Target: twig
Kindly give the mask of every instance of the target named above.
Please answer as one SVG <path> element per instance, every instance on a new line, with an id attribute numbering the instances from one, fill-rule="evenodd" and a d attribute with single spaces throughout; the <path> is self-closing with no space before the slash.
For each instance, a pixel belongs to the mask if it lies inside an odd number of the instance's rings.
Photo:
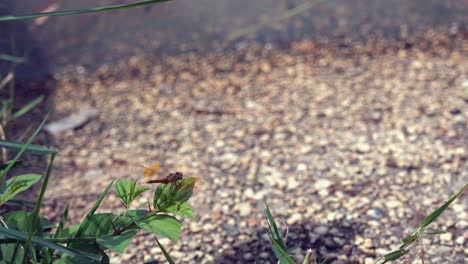
<path id="1" fill-rule="evenodd" d="M 270 24 L 281 21 L 286 20 L 292 17 L 300 14 L 306 11 L 314 6 L 326 1 L 324 0 L 310 0 L 312 1 L 307 1 L 300 5 L 292 9 L 286 11 L 277 17 L 267 21 L 263 21 L 241 29 L 236 31 L 232 33 L 227 36 L 227 41 L 231 41 L 248 34 L 253 33 Z"/>
<path id="2" fill-rule="evenodd" d="M 0 122 L 0 139 L 2 140 L 6 140 L 6 136 L 4 128 L 2 124 Z M 6 148 L 2 148 L 2 162 L 5 163 L 7 162 L 7 152 Z"/>
<path id="3" fill-rule="evenodd" d="M 1 89 L 9 83 L 7 82 L 10 82 L 13 78 L 13 73 L 10 72 L 0 83 L 0 89 Z"/>
<path id="4" fill-rule="evenodd" d="M 421 264 L 425 264 L 425 260 L 424 262 L 425 256 L 425 252 L 424 245 L 422 239 L 422 237 L 421 237 L 418 239 L 420 247 L 420 252 Z"/>
<path id="5" fill-rule="evenodd" d="M 213 115 L 235 115 L 239 113 L 240 111 L 237 109 L 218 110 L 197 109 L 194 109 L 194 111 L 196 114 Z"/>

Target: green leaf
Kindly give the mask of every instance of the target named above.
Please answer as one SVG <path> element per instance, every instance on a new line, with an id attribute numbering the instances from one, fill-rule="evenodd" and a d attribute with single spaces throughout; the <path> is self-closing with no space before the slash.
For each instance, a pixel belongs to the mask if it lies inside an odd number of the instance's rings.
<path id="1" fill-rule="evenodd" d="M 40 145 L 28 144 L 30 145 L 15 142 L 0 140 L 0 147 L 3 147 L 10 150 L 18 152 L 22 150 L 22 148 L 26 146 L 25 151 L 26 152 L 32 154 L 43 155 L 47 155 L 57 153 L 57 150 L 52 148 L 48 148 Z"/>
<path id="2" fill-rule="evenodd" d="M 294 259 L 289 255 L 286 245 L 282 236 L 277 226 L 273 216 L 270 210 L 269 209 L 268 205 L 266 205 L 265 214 L 266 214 L 267 222 L 269 227 L 269 231 L 268 235 L 274 252 L 276 256 L 282 264 L 291 264 L 295 263 Z"/>
<path id="3" fill-rule="evenodd" d="M 158 211 L 165 212 L 166 208 L 167 208 L 175 204 L 174 197 L 174 184 L 170 183 L 172 184 L 160 184 L 155 191 L 153 198 L 153 204 L 154 208 Z"/>
<path id="4" fill-rule="evenodd" d="M 133 198 L 132 200 L 136 199 L 139 195 L 146 191 L 150 189 L 150 187 L 144 186 L 139 186 L 141 187 L 137 187 L 134 193 Z"/>
<path id="5" fill-rule="evenodd" d="M 188 177 L 190 178 L 184 178 L 180 180 L 175 183 L 176 187 L 175 200 L 177 202 L 185 202 L 189 200 L 193 193 L 194 188 L 196 183 L 198 179 L 196 178 L 192 178 Z"/>
<path id="6" fill-rule="evenodd" d="M 416 233 L 415 235 L 411 235 L 406 237 L 402 239 L 402 242 L 406 245 L 410 244 L 414 242 L 418 239 L 418 235 Z"/>
<path id="7" fill-rule="evenodd" d="M 50 229 L 55 228 L 58 226 L 56 225 L 48 219 L 44 217 L 41 216 L 39 219 L 40 219 L 40 222 L 43 229 Z"/>
<path id="8" fill-rule="evenodd" d="M 281 234 L 279 230 L 272 214 L 267 204 L 266 207 L 265 212 L 267 219 L 267 221 L 269 228 L 271 234 L 274 239 L 277 240 L 281 241 L 282 244 L 284 244 L 284 242 Z M 286 247 L 283 248 L 286 249 Z"/>
<path id="9" fill-rule="evenodd" d="M 37 182 L 42 176 L 38 174 L 26 174 L 24 175 L 16 176 L 9 179 L 3 184 L 0 187 L 0 204 L 4 203 L 15 196 L 29 188 Z"/>
<path id="10" fill-rule="evenodd" d="M 31 213 L 30 213 L 26 211 L 14 211 L 9 213 L 5 214 L 3 219 L 5 223 L 8 228 L 17 230 L 22 232 L 29 233 L 31 232 L 32 227 L 31 223 L 32 219 Z M 39 222 L 39 225 L 36 230 L 34 230 L 36 234 L 40 234 L 42 232 L 42 228 Z"/>
<path id="11" fill-rule="evenodd" d="M 111 233 L 114 231 L 113 227 L 112 222 L 115 217 L 115 215 L 111 213 L 97 213 L 99 214 L 94 214 L 90 220 L 86 229 L 82 234 L 80 237 L 93 237 L 97 238 Z"/>
<path id="12" fill-rule="evenodd" d="M 169 212 L 168 209 L 186 202 L 192 196 L 196 181 L 196 178 L 184 178 L 174 183 L 164 184 L 160 184 L 156 190 L 154 194 L 153 201 L 153 205 L 156 210 L 162 212 Z"/>
<path id="13" fill-rule="evenodd" d="M 95 203 L 88 213 L 85 218 L 80 225 L 80 226 L 76 232 L 74 237 L 78 238 L 82 236 L 88 228 L 91 223 L 91 221 L 96 211 L 112 186 L 115 180 L 112 180 L 112 181 L 106 188 Z"/>
<path id="14" fill-rule="evenodd" d="M 124 217 L 130 218 L 132 218 L 127 220 L 130 221 L 132 220 L 130 219 L 136 219 L 141 218 L 149 213 L 147 210 L 141 209 L 131 209 L 126 211 L 126 216 Z"/>
<path id="15" fill-rule="evenodd" d="M 19 15 L 15 15 L 1 16 L 0 21 L 18 20 L 23 19 L 31 19 L 40 17 L 51 16 L 60 16 L 87 13 L 105 11 L 115 10 L 140 6 L 151 4 L 159 2 L 165 2 L 170 0 L 148 0 L 146 1 L 142 1 L 128 4 L 124 4 L 108 6 L 99 7 L 91 8 L 87 8 L 76 10 L 58 11 L 50 12 L 38 13 Z"/>
<path id="16" fill-rule="evenodd" d="M 278 240 L 275 240 L 269 233 L 269 237 L 272 244 L 272 247 L 276 257 L 278 258 L 281 264 L 295 264 L 295 262 L 292 258 L 284 248 L 284 244 L 283 246 Z"/>
<path id="17" fill-rule="evenodd" d="M 128 179 L 121 179 L 116 182 L 116 192 L 118 196 L 119 196 L 126 207 L 129 207 L 136 197 L 137 197 L 142 193 L 151 188 L 144 186 L 146 187 L 138 187 L 137 189 L 136 182 Z"/>
<path id="18" fill-rule="evenodd" d="M 385 261 L 384 263 L 388 261 L 392 261 L 396 260 L 400 258 L 410 252 L 406 249 L 399 249 L 385 255 L 384 257 Z"/>
<path id="19" fill-rule="evenodd" d="M 128 179 L 122 179 L 117 181 L 115 186 L 116 192 L 116 193 L 126 206 L 128 207 L 132 200 L 132 196 L 135 190 L 136 182 Z"/>
<path id="20" fill-rule="evenodd" d="M 69 226 L 67 228 L 63 229 L 62 233 L 61 231 L 61 236 L 68 237 L 74 237 L 76 233 L 79 228 L 80 224 L 77 224 Z"/>
<path id="21" fill-rule="evenodd" d="M 449 205 L 455 201 L 463 192 L 468 185 L 467 183 L 459 192 L 458 192 L 453 196 L 446 202 L 441 206 L 435 210 L 424 219 L 422 221 L 420 224 L 420 229 L 422 229 L 426 227 L 432 223 L 434 221 L 447 209 Z"/>
<path id="22" fill-rule="evenodd" d="M 23 263 L 24 253 L 24 246 L 18 243 L 14 243 L 16 244 L 0 244 L 0 246 L 2 261 L 0 261 L 0 263 L 19 264 Z"/>
<path id="23" fill-rule="evenodd" d="M 141 220 L 137 220 L 135 221 L 138 226 L 143 229 L 154 234 L 158 234 L 164 237 L 168 238 L 174 242 L 176 242 L 179 238 L 181 230 L 181 225 L 180 221 L 175 218 L 171 216 L 165 215 L 152 215 Z"/>
<path id="24" fill-rule="evenodd" d="M 65 247 L 55 243 L 46 240 L 41 237 L 33 236 L 32 239 L 32 243 L 37 246 L 49 248 L 56 250 L 61 252 L 96 260 L 100 261 L 102 257 L 98 255 L 92 254 L 74 249 Z M 19 231 L 11 228 L 6 228 L 0 225 L 0 235 L 6 238 L 10 238 L 15 239 L 19 241 L 25 242 L 28 238 L 28 234 Z"/>
<path id="25" fill-rule="evenodd" d="M 446 231 L 440 230 L 424 230 L 424 233 L 428 235 L 439 235 L 447 233 Z"/>
<path id="26" fill-rule="evenodd" d="M 171 264 L 175 264 L 175 263 L 168 253 L 159 241 L 156 236 L 154 236 L 157 243 L 164 255 L 167 261 Z"/>
<path id="27" fill-rule="evenodd" d="M 25 114 L 35 107 L 37 105 L 43 101 L 44 97 L 45 96 L 40 96 L 35 99 L 31 101 L 25 105 L 23 107 L 13 114 L 13 119 L 19 118 L 21 116 Z"/>
<path id="28" fill-rule="evenodd" d="M 167 208 L 165 211 L 166 212 L 172 213 L 177 215 L 191 219 L 193 219 L 194 216 L 192 208 L 187 202 L 182 203 L 178 204 L 177 204 Z"/>
<path id="29" fill-rule="evenodd" d="M 106 255 L 104 251 L 100 251 L 100 255 L 101 259 L 100 261 L 94 260 L 89 260 L 89 258 L 77 256 L 75 255 L 66 254 L 62 254 L 60 259 L 53 262 L 55 264 L 84 264 L 82 263 L 91 264 L 107 264 L 109 263 L 109 259 L 107 255 Z"/>
<path id="30" fill-rule="evenodd" d="M 97 243 L 105 248 L 121 253 L 123 253 L 133 238 L 137 233 L 137 230 L 129 230 L 117 236 L 108 235 L 104 235 L 96 239 Z"/>

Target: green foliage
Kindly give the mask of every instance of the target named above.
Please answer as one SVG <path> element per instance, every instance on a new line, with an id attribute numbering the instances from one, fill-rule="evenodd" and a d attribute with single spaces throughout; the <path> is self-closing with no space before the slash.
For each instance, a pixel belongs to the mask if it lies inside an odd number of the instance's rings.
<path id="1" fill-rule="evenodd" d="M 267 204 L 265 211 L 268 227 L 268 235 L 274 252 L 276 256 L 281 264 L 294 264 L 296 263 L 293 258 L 289 254 L 285 242 L 282 235 L 279 230 L 277 225 L 271 212 Z"/>
<path id="2" fill-rule="evenodd" d="M 149 187 L 145 186 L 141 187 L 137 187 L 136 185 L 136 181 L 134 181 L 127 179 L 122 179 L 117 181 L 116 186 L 116 192 L 118 196 L 119 196 L 126 207 L 129 207 L 132 202 L 141 194 L 146 191 L 150 189 Z"/>
<path id="3" fill-rule="evenodd" d="M 104 235 L 103 235 L 96 239 L 97 243 L 104 248 L 110 249 L 119 253 L 123 253 L 126 248 L 137 233 L 137 231 L 135 230 L 129 230 L 124 232 L 118 236 L 112 236 L 112 234 Z"/>
<path id="4" fill-rule="evenodd" d="M 20 143 L 12 142 L 10 141 L 0 140 L 0 147 L 11 150 L 11 151 L 18 152 L 22 151 L 23 148 L 25 148 L 24 152 L 27 153 L 41 155 L 45 155 L 56 154 L 58 150 L 51 148 L 49 148 L 39 145 L 30 144 L 28 145 Z M 14 164 L 21 165 L 17 163 L 21 161 L 16 161 L 12 166 L 16 165 Z M 6 165 L 8 165 L 13 162 L 9 161 Z M 1 169 L 5 168 L 4 167 L 3 165 Z"/>
<path id="5" fill-rule="evenodd" d="M 187 203 L 192 194 L 195 181 L 189 178 L 159 185 L 154 192 L 155 200 L 167 206 L 162 209 L 158 207 L 150 208 L 150 211 L 143 209 L 130 209 L 129 207 L 134 199 L 151 188 L 144 186 L 138 186 L 136 182 L 124 179 L 116 182 L 116 193 L 122 201 L 125 207 L 125 212 L 118 215 L 111 213 L 95 213 L 115 182 L 113 181 L 107 186 L 80 224 L 65 228 L 66 221 L 68 214 L 68 204 L 65 209 L 58 225 L 39 215 L 40 204 L 47 187 L 47 180 L 50 176 L 55 152 L 51 152 L 51 158 L 42 185 L 42 189 L 33 211 L 14 211 L 1 215 L 3 226 L 0 226 L 0 240 L 2 244 L 0 248 L 0 257 L 6 260 L 23 262 L 64 263 L 108 263 L 109 259 L 105 251 L 111 250 L 122 254 L 140 229 L 159 236 L 165 237 L 175 242 L 179 239 L 182 225 L 178 219 L 166 213 L 172 213 L 182 216 L 193 217 L 192 207 Z M 10 178 L 1 187 L 2 192 L 0 197 L 2 202 L 6 201 L 39 181 L 41 175 L 29 174 Z M 170 263 L 174 262 L 163 248 L 163 253 Z M 22 145 L 20 152 L 24 153 L 28 146 Z M 51 228 L 56 228 L 55 234 L 50 232 Z M 45 155 L 50 152 L 40 152 Z"/>
<path id="6" fill-rule="evenodd" d="M 34 99 L 19 109 L 19 110 L 12 114 L 13 119 L 19 118 L 20 117 L 30 111 L 35 107 L 42 102 L 44 98 L 43 96 L 40 96 L 35 99 Z"/>
<path id="7" fill-rule="evenodd" d="M 464 185 L 458 192 L 422 220 L 418 228 L 409 235 L 401 239 L 402 242 L 396 249 L 385 255 L 376 262 L 376 264 L 381 264 L 396 260 L 404 256 L 409 253 L 412 245 L 420 240 L 422 236 L 429 234 L 433 235 L 445 233 L 444 231 L 431 231 L 427 230 L 427 227 L 440 217 L 443 212 L 458 198 L 460 197 L 468 185 Z M 272 214 L 268 206 L 266 206 L 265 212 L 268 225 L 268 235 L 275 255 L 281 264 L 289 264 L 296 263 L 290 255 L 291 249 L 287 249 L 285 241 L 280 232 Z M 312 251 L 308 250 L 302 262 L 304 264 L 312 262 Z M 316 263 L 315 259 L 312 263 Z M 321 262 L 325 264 L 325 260 Z"/>
<path id="8" fill-rule="evenodd" d="M 175 182 L 177 183 L 163 184 L 157 188 L 153 198 L 153 205 L 155 209 L 160 212 L 172 213 L 180 216 L 189 218 L 193 218 L 193 212 L 191 206 L 187 202 L 193 193 L 193 192 L 197 178 L 185 178 Z"/>
<path id="9" fill-rule="evenodd" d="M 177 241 L 180 235 L 181 229 L 181 225 L 180 221 L 173 217 L 168 215 L 150 215 L 143 219 L 134 221 L 137 225 L 143 229 L 154 234 L 158 234 L 167 238 L 175 242 Z"/>
<path id="10" fill-rule="evenodd" d="M 25 153 L 50 156 L 50 160 L 44 175 L 28 174 L 11 177 L 0 186 L 0 205 L 13 201 L 23 206 L 22 211 L 0 212 L 0 263 L 109 263 L 108 250 L 123 253 L 140 229 L 169 239 L 176 242 L 181 234 L 181 221 L 166 213 L 172 213 L 185 217 L 193 217 L 192 207 L 187 203 L 192 194 L 195 181 L 190 179 L 183 179 L 159 186 L 154 195 L 154 199 L 168 206 L 163 210 L 156 208 L 148 210 L 140 209 L 129 209 L 133 201 L 144 192 L 151 189 L 146 186 L 137 186 L 136 181 L 123 179 L 116 182 L 116 192 L 125 207 L 125 212 L 119 215 L 111 213 L 95 213 L 113 185 L 113 180 L 105 189 L 80 224 L 65 227 L 69 210 L 67 205 L 57 225 L 40 215 L 41 205 L 48 185 L 57 151 L 53 149 L 31 143 L 42 128 L 53 110 L 52 108 L 39 126 L 25 143 L 6 141 L 3 134 L 0 140 L 0 148 L 7 149 L 16 152 L 16 157 L 0 165 L 0 180 L 4 179 L 13 167 L 21 165 L 20 157 Z M 21 117 L 39 105 L 45 98 L 39 97 L 22 106 L 19 110 L 13 112 L 15 90 L 14 81 L 14 74 L 10 73 L 7 77 L 0 81 L 0 89 L 10 83 L 10 98 L 0 99 L 2 120 L 0 126 L 4 127 L 12 120 Z M 0 21 L 36 18 L 44 16 L 55 16 L 114 10 L 139 6 L 160 2 L 168 0 L 151 0 L 127 4 L 84 9 L 69 11 L 62 11 L 23 15 L 0 16 Z M 35 203 L 21 201 L 13 198 L 39 181 L 42 178 L 41 190 Z M 0 60 L 6 60 L 12 63 L 14 68 L 18 63 L 22 63 L 25 59 L 5 54 L 0 54 Z M 166 258 L 171 263 L 175 263 L 160 243 L 156 240 Z M 32 212 L 26 210 L 34 205 Z M 55 233 L 50 232 L 56 227 Z"/>
<path id="11" fill-rule="evenodd" d="M 37 182 L 41 177 L 41 175 L 35 174 L 28 174 L 24 175 L 21 175 L 10 178 L 5 183 L 0 186 L 0 206 L 6 202 L 15 196 L 29 188 Z"/>
<path id="12" fill-rule="evenodd" d="M 159 241 L 155 235 L 155 239 L 158 245 L 162 251 L 167 261 L 171 264 L 175 264 L 175 263 L 168 253 Z"/>
<path id="13" fill-rule="evenodd" d="M 0 147 L 17 153 L 13 159 L 0 164 L 0 180 L 4 182 L 0 187 L 0 206 L 7 203 L 21 205 L 23 210 L 0 212 L 0 263 L 109 263 L 108 250 L 123 253 L 140 229 L 152 233 L 163 254 L 169 263 L 175 263 L 156 236 L 163 236 L 176 243 L 180 236 L 182 224 L 174 215 L 187 218 L 194 218 L 193 210 L 188 202 L 192 195 L 197 178 L 184 178 L 159 185 L 154 192 L 152 208 L 147 209 L 130 209 L 134 200 L 150 188 L 146 186 L 138 186 L 136 181 L 121 179 L 116 182 L 115 189 L 125 208 L 123 213 L 117 215 L 112 213 L 95 213 L 114 184 L 114 179 L 105 189 L 80 224 L 66 227 L 69 209 L 67 205 L 57 225 L 39 214 L 50 177 L 57 150 L 31 143 L 42 128 L 53 110 L 52 108 L 39 126 L 25 143 L 13 142 L 5 140 L 5 135 L 0 135 Z M 4 128 L 13 120 L 22 117 L 44 101 L 44 96 L 37 97 L 15 111 L 15 79 L 13 71 L 16 65 L 25 62 L 25 58 L 7 54 L 0 54 L 0 59 L 12 63 L 12 72 L 6 76 L 0 76 L 0 90 L 9 86 L 9 98 L 0 98 L 0 128 Z M 443 231 L 429 231 L 428 227 L 463 193 L 467 186 L 466 184 L 460 191 L 422 220 L 417 230 L 402 239 L 402 243 L 395 249 L 378 260 L 378 264 L 397 260 L 410 252 L 410 247 L 419 241 L 422 235 L 443 233 Z M 47 16 L 59 16 L 115 10 L 169 1 L 170 0 L 146 0 L 132 3 L 75 10 L 16 15 L 0 16 L 0 21 L 30 19 Z M 291 254 L 294 248 L 287 248 L 285 239 L 281 233 L 269 208 L 267 205 L 265 211 L 268 227 L 268 235 L 274 252 L 280 263 L 285 264 L 296 263 Z M 14 166 L 21 166 L 20 157 L 25 153 L 40 155 L 51 155 L 45 175 L 33 174 L 16 175 L 4 181 L 8 173 Z M 18 195 L 38 182 L 43 179 L 39 196 L 34 203 L 13 199 Z M 311 7 L 310 2 L 287 13 L 281 20 Z M 314 262 L 311 249 L 309 250 L 301 263 Z M 259 28 L 256 26 L 238 33 L 243 34 Z M 28 211 L 33 205 L 35 210 Z"/>
<path id="14" fill-rule="evenodd" d="M 420 240 L 423 235 L 431 234 L 434 235 L 444 233 L 444 231 L 437 231 L 433 232 L 427 230 L 427 227 L 440 217 L 440 216 L 464 191 L 468 185 L 464 185 L 460 190 L 447 201 L 439 207 L 432 212 L 422 220 L 418 228 L 409 235 L 405 237 L 401 240 L 402 242 L 396 249 L 385 255 L 377 261 L 377 264 L 382 264 L 391 261 L 396 260 L 409 253 L 412 245 Z"/>

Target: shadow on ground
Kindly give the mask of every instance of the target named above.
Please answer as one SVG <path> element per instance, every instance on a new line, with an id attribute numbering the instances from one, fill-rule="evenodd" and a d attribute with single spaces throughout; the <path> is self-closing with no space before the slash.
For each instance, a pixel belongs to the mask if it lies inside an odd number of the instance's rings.
<path id="1" fill-rule="evenodd" d="M 7 123 L 5 129 L 5 139 L 9 141 L 24 142 L 30 137 L 46 115 L 52 106 L 51 96 L 55 87 L 55 82 L 50 73 L 50 68 L 47 59 L 43 54 L 43 50 L 38 45 L 33 35 L 29 30 L 27 21 L 18 20 L 16 21 L 0 22 L 0 53 L 2 56 L 0 59 L 0 82 L 10 75 L 12 78 L 0 91 L 0 100 L 2 107 L 6 104 L 13 104 L 12 113 L 16 112 L 29 103 L 41 96 L 43 97 L 42 102 L 27 113 Z M 22 163 L 20 167 L 10 171 L 11 175 L 18 175 L 26 173 L 44 173 L 46 158 L 41 156 L 25 154 L 21 157 Z M 15 13 L 15 2 L 11 1 L 0 1 L 0 15 L 9 15 Z M 46 146 L 51 146 L 52 138 L 44 133 L 40 133 L 33 142 L 36 144 L 42 144 Z M 5 121 L 4 114 L 2 111 L 2 126 L 5 126 Z M 12 158 L 16 153 L 9 152 L 9 158 Z"/>
<path id="2" fill-rule="evenodd" d="M 307 250 L 312 249 L 314 255 L 319 262 L 326 259 L 328 263 L 332 262 L 337 259 L 338 253 L 348 256 L 347 263 L 358 263 L 358 260 L 353 260 L 352 255 L 357 256 L 359 250 L 353 243 L 356 235 L 363 232 L 361 225 L 355 222 L 345 221 L 333 221 L 329 222 L 325 225 L 310 224 L 305 222 L 289 226 L 287 232 L 287 246 L 290 248 L 298 247 L 293 255 L 297 261 L 301 261 Z M 217 259 L 214 263 L 277 263 L 278 259 L 274 257 L 273 251 L 267 235 L 267 228 L 259 229 L 251 235 L 252 239 L 239 244 L 234 241 L 232 249 Z M 286 232 L 283 224 L 281 226 L 282 231 Z M 233 235 L 233 237 L 238 237 L 238 235 Z"/>

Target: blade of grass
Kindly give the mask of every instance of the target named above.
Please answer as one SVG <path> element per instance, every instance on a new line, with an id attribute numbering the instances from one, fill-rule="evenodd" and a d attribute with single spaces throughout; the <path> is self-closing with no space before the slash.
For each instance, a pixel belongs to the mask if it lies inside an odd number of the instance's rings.
<path id="1" fill-rule="evenodd" d="M 45 96 L 40 96 L 35 99 L 31 101 L 25 105 L 23 107 L 13 114 L 13 119 L 18 118 L 23 115 L 30 111 L 32 109 L 37 105 L 43 101 L 44 97 Z"/>
<path id="2" fill-rule="evenodd" d="M 55 235 L 54 233 L 53 238 L 56 238 L 60 236 L 62 232 L 68 216 L 69 208 L 69 203 L 67 203 L 66 207 L 63 212 L 61 218 L 59 225 L 56 230 Z M 51 248 L 49 251 L 49 255 L 51 255 L 53 254 L 53 250 Z"/>
<path id="3" fill-rule="evenodd" d="M 6 77 L 1 81 L 0 82 L 0 90 L 8 84 L 13 78 L 13 73 L 9 72 L 11 73 L 8 73 Z M 2 54 L 0 54 L 0 59 L 2 59 Z"/>
<path id="4" fill-rule="evenodd" d="M 1 181 L 5 178 L 6 174 L 17 161 L 22 155 L 26 150 L 31 143 L 32 141 L 37 135 L 45 124 L 53 110 L 55 110 L 53 106 L 46 115 L 41 123 L 28 140 L 22 147 L 21 149 L 14 158 L 8 165 L 6 169 L 0 171 L 0 181 Z"/>
<path id="5" fill-rule="evenodd" d="M 33 154 L 42 155 L 48 155 L 52 154 L 57 153 L 57 150 L 53 148 L 48 148 L 40 145 L 30 144 L 26 147 L 26 148 L 25 152 Z M 18 143 L 9 141 L 1 140 L 0 141 L 0 147 L 6 148 L 15 151 L 21 151 L 26 144 Z"/>
<path id="6" fill-rule="evenodd" d="M 280 241 L 274 239 L 270 233 L 270 240 L 273 246 L 273 250 L 276 256 L 280 261 L 281 264 L 296 264 L 296 263 L 284 248 Z"/>
<path id="7" fill-rule="evenodd" d="M 53 164 L 55 157 L 55 153 L 51 155 L 50 159 L 41 189 L 33 214 L 32 213 L 31 228 L 29 234 L 28 240 L 27 240 L 25 245 L 26 253 L 27 254 L 29 248 L 31 252 L 35 252 L 34 248 L 32 244 L 32 239 L 34 232 L 40 228 L 39 223 L 39 215 L 42 202 L 43 199 L 48 186 L 48 184 L 53 166 Z"/>
<path id="8" fill-rule="evenodd" d="M 87 252 L 65 247 L 55 243 L 48 241 L 47 240 L 37 236 L 32 236 L 32 243 L 38 246 L 50 248 L 61 252 L 70 254 L 95 260 L 100 261 L 102 256 Z M 0 234 L 5 237 L 15 239 L 21 241 L 25 241 L 28 239 L 28 235 L 16 230 L 3 227 L 0 226 Z"/>
<path id="9" fill-rule="evenodd" d="M 11 199 L 4 204 L 9 205 L 18 206 L 27 207 L 34 207 L 36 204 L 36 202 L 23 200 L 19 199 Z"/>
<path id="10" fill-rule="evenodd" d="M 272 18 L 267 21 L 261 21 L 257 23 L 238 30 L 229 34 L 226 38 L 228 41 L 232 41 L 242 36 L 252 33 L 256 32 L 265 26 L 273 24 L 281 21 L 286 20 L 294 16 L 298 15 L 319 4 L 326 0 L 316 0 L 314 1 L 305 1 L 304 3 L 284 12 L 280 15 Z"/>
<path id="11" fill-rule="evenodd" d="M 66 220 L 68 216 L 69 207 L 69 203 L 67 203 L 66 207 L 63 213 L 62 214 L 60 222 L 54 235 L 54 238 L 56 238 L 60 236 L 66 222 Z"/>
<path id="12" fill-rule="evenodd" d="M 0 164 L 0 170 L 5 169 L 11 161 L 7 161 L 6 163 Z M 12 166 L 14 167 L 18 166 L 22 164 L 22 162 L 23 161 L 19 160 Z"/>
<path id="13" fill-rule="evenodd" d="M 420 226 L 421 229 L 425 228 L 438 218 L 448 207 L 456 199 L 461 195 L 468 185 L 467 183 L 462 189 L 453 196 L 446 202 L 441 206 L 435 210 L 425 218 L 421 221 Z"/>
<path id="14" fill-rule="evenodd" d="M 276 256 L 280 261 L 280 263 L 285 264 L 295 264 L 295 262 L 292 258 L 287 251 L 287 248 L 283 238 L 279 230 L 272 214 L 267 204 L 265 203 L 266 207 L 265 212 L 267 218 L 267 222 L 269 227 L 269 231 L 268 235 L 272 244 L 273 250 Z"/>
<path id="15" fill-rule="evenodd" d="M 112 181 L 106 188 L 95 203 L 88 213 L 85 218 L 80 225 L 74 237 L 77 238 L 81 237 L 82 235 L 90 225 L 92 217 L 93 217 L 97 209 L 98 208 L 110 189 L 115 181 L 115 179 L 112 180 Z"/>
<path id="16" fill-rule="evenodd" d="M 107 11 L 130 8 L 140 6 L 147 5 L 160 2 L 166 2 L 171 0 L 148 0 L 146 1 L 141 1 L 128 4 L 113 5 L 100 7 L 91 8 L 87 8 L 75 10 L 68 10 L 49 12 L 18 15 L 14 15 L 2 16 L 0 17 L 0 21 L 7 21 L 25 19 L 30 19 L 48 16 L 59 16 L 79 14 L 86 13 Z"/>
<path id="17" fill-rule="evenodd" d="M 6 54 L 0 54 L 0 60 L 3 60 L 12 62 L 18 64 L 23 62 L 26 60 L 23 58 L 14 56 Z"/>
<path id="18" fill-rule="evenodd" d="M 312 254 L 313 254 L 311 249 L 308 249 L 306 253 L 306 255 L 303 260 L 302 263 L 303 264 L 310 264 L 312 261 L 312 256 L 313 258 Z M 314 263 L 316 263 L 315 261 Z"/>
<path id="19" fill-rule="evenodd" d="M 167 261 L 171 264 L 175 264 L 174 260 L 173 260 L 165 249 L 162 245 L 158 240 L 156 236 L 154 236 L 155 239 L 157 243 L 164 255 Z"/>
<path id="20" fill-rule="evenodd" d="M 279 240 L 284 244 L 284 242 L 281 234 L 277 226 L 273 216 L 267 204 L 266 203 L 266 207 L 265 211 L 267 218 L 267 222 L 274 239 L 278 239 Z"/>

